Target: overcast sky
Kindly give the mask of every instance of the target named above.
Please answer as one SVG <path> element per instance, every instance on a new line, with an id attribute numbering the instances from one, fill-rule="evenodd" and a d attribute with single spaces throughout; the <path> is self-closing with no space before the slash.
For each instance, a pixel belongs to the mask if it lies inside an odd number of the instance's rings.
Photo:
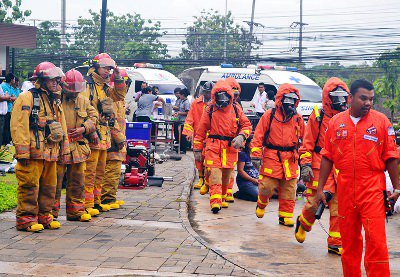
<path id="1" fill-rule="evenodd" d="M 303 0 L 303 21 L 309 24 L 305 29 L 304 47 L 309 48 L 304 51 L 304 55 L 309 57 L 316 56 L 319 60 L 322 56 L 343 55 L 343 59 L 349 59 L 353 56 L 357 56 L 355 62 L 361 62 L 359 55 L 365 53 L 365 57 L 369 57 L 373 54 L 398 46 L 400 42 L 400 0 Z M 289 27 L 293 21 L 299 21 L 299 0 L 256 0 L 255 22 L 263 24 L 265 28 L 255 28 L 256 35 L 262 40 L 264 44 L 258 53 L 265 56 L 273 54 L 274 57 L 281 56 L 296 56 L 297 54 L 289 50 L 298 45 L 295 40 L 297 35 L 295 31 Z M 224 13 L 225 9 L 225 0 L 116 0 L 108 0 L 108 9 L 117 14 L 130 13 L 140 13 L 143 18 L 159 20 L 164 28 L 180 28 L 185 27 L 193 20 L 193 16 L 200 15 L 202 10 L 214 9 Z M 47 20 L 61 20 L 61 0 L 23 0 L 23 8 L 33 10 L 30 19 L 26 23 L 33 25 L 32 19 Z M 100 11 L 102 0 L 67 0 L 67 22 L 74 25 L 80 16 L 85 17 L 89 16 L 88 10 Z M 248 26 L 242 21 L 250 19 L 252 0 L 228 0 L 228 10 L 232 11 L 235 21 L 244 26 Z M 183 38 L 178 37 L 174 39 L 170 38 L 166 41 L 171 52 L 176 53 L 180 47 L 179 41 Z M 176 30 L 169 30 L 170 33 L 180 32 Z"/>

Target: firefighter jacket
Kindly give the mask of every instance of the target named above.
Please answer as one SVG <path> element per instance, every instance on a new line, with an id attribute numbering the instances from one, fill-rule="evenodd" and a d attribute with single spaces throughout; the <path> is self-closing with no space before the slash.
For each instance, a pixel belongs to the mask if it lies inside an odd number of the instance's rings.
<path id="1" fill-rule="evenodd" d="M 13 109 L 10 123 L 12 139 L 16 150 L 15 159 L 37 159 L 49 161 L 64 161 L 66 156 L 70 151 L 67 134 L 67 129 L 63 109 L 60 101 L 43 89 L 36 89 L 38 97 L 40 98 L 40 108 L 38 112 L 37 123 L 34 123 L 31 114 L 32 113 L 34 97 L 32 91 L 26 91 L 20 94 L 13 105 Z M 51 134 L 47 125 L 53 121 L 57 121 L 61 123 L 62 129 L 65 134 L 61 142 L 56 143 L 46 139 Z M 38 146 L 36 141 L 39 142 Z M 37 131 L 33 130 L 37 128 Z"/>
<path id="2" fill-rule="evenodd" d="M 233 138 L 240 134 L 247 138 L 250 134 L 252 130 L 252 125 L 241 109 L 234 107 L 233 100 L 233 92 L 229 85 L 224 81 L 218 81 L 212 91 L 212 99 L 210 105 L 207 106 L 206 110 L 202 115 L 194 140 L 194 149 L 202 151 L 204 147 L 204 141 L 206 141 L 205 152 L 205 159 L 204 163 L 206 167 L 213 168 L 234 168 L 237 162 L 238 156 L 238 151 L 233 146 L 231 142 Z M 228 92 L 231 98 L 230 104 L 226 107 L 222 108 L 217 108 L 215 104 L 216 93 L 221 92 L 222 91 Z"/>
<path id="3" fill-rule="evenodd" d="M 96 131 L 96 126 L 98 119 L 98 114 L 94 107 L 90 105 L 90 101 L 81 94 L 80 94 L 74 99 L 70 99 L 63 95 L 62 100 L 62 106 L 64 111 L 67 127 L 68 130 L 73 129 L 80 127 L 85 127 L 85 133 L 79 138 L 69 138 L 69 142 L 71 153 L 67 155 L 65 163 L 71 164 L 72 163 L 80 163 L 86 161 L 91 153 L 88 140 L 85 136 Z"/>
<path id="4" fill-rule="evenodd" d="M 113 160 L 124 161 L 126 157 L 126 146 L 120 150 L 118 149 L 118 145 L 121 141 L 121 139 L 126 140 L 125 133 L 126 129 L 125 110 L 124 103 L 126 102 L 123 100 L 121 101 L 117 101 L 113 103 L 114 110 L 115 116 L 115 121 L 118 123 L 113 127 L 111 129 L 111 148 L 108 149 L 107 160 Z"/>
<path id="5" fill-rule="evenodd" d="M 98 113 L 99 119 L 96 130 L 99 136 L 99 144 L 96 145 L 90 144 L 90 148 L 94 149 L 105 150 L 111 147 L 111 131 L 114 132 L 113 136 L 119 140 L 124 140 L 124 134 L 120 132 L 117 121 L 113 122 L 114 126 L 113 130 L 110 129 L 109 119 L 105 117 L 101 112 L 101 101 L 108 97 L 114 101 L 123 101 L 125 97 L 126 93 L 126 87 L 125 83 L 123 79 L 114 79 L 114 87 L 111 87 L 108 85 L 109 79 L 104 79 L 96 73 L 94 68 L 90 68 L 88 72 L 87 80 L 87 84 L 86 91 L 82 94 L 90 100 L 91 105 L 95 108 Z"/>
<path id="6" fill-rule="evenodd" d="M 331 118 L 339 112 L 331 108 L 332 102 L 329 96 L 330 92 L 339 86 L 348 91 L 349 90 L 346 84 L 338 78 L 334 77 L 328 80 L 323 88 L 322 99 L 323 110 L 319 109 L 314 109 L 307 123 L 302 144 L 299 150 L 300 158 L 300 164 L 310 164 L 313 169 L 319 170 L 322 156 L 320 152 L 324 146 L 325 140 L 325 134 L 328 127 L 328 124 Z"/>
<path id="7" fill-rule="evenodd" d="M 204 100 L 204 96 L 201 96 L 196 99 L 192 103 L 189 111 L 185 121 L 183 131 L 183 135 L 193 137 L 196 135 L 196 131 L 198 128 L 200 121 L 202 115 L 206 108 L 207 104 Z"/>
<path id="8" fill-rule="evenodd" d="M 267 110 L 261 118 L 255 130 L 254 136 L 250 146 L 252 152 L 251 156 L 262 159 L 262 166 L 260 169 L 260 175 L 268 176 L 273 178 L 290 180 L 297 178 L 299 174 L 298 163 L 299 156 L 298 153 L 299 143 L 303 136 L 305 126 L 303 119 L 298 113 L 294 114 L 289 120 L 285 120 L 282 105 L 282 101 L 285 94 L 294 92 L 299 98 L 294 105 L 297 107 L 300 100 L 300 96 L 298 91 L 293 85 L 287 84 L 282 84 L 279 88 L 276 97 L 276 109 Z"/>

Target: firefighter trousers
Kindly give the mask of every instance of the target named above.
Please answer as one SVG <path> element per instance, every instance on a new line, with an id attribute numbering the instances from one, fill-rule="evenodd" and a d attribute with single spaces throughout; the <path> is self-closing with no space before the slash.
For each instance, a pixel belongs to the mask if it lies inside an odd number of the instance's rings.
<path id="1" fill-rule="evenodd" d="M 17 192 L 18 204 L 16 212 L 16 228 L 19 230 L 24 230 L 30 226 L 39 223 L 48 226 L 52 221 L 52 217 L 50 216 L 55 197 L 57 182 L 56 161 L 50 161 L 29 159 L 27 165 L 25 166 L 18 162 L 15 169 L 16 177 L 18 180 L 18 188 Z"/>
<path id="2" fill-rule="evenodd" d="M 105 169 L 106 166 L 107 150 L 92 149 L 91 154 L 89 158 L 86 162 L 85 179 L 85 208 L 93 208 L 95 204 L 101 204 L 101 192 L 102 188 L 101 187 L 103 182 Z"/>
<path id="3" fill-rule="evenodd" d="M 210 168 L 209 171 L 209 183 L 210 191 L 209 189 L 210 197 L 210 207 L 214 204 L 218 204 L 221 206 L 222 202 L 224 202 L 227 195 L 227 191 L 229 183 L 233 169 L 227 168 L 219 169 L 221 168 Z"/>
<path id="4" fill-rule="evenodd" d="M 286 180 L 284 179 L 278 179 L 262 175 L 260 175 L 259 180 L 259 191 L 257 204 L 259 208 L 264 209 L 268 205 L 270 197 L 276 192 L 278 192 L 279 202 L 279 217 L 288 218 L 293 218 L 293 213 L 295 205 L 297 179 Z"/>
<path id="5" fill-rule="evenodd" d="M 58 164 L 57 167 L 57 186 L 55 200 L 52 213 L 54 217 L 58 217 L 60 208 L 60 204 L 62 185 L 64 178 L 66 173 L 66 210 L 67 220 L 78 220 L 85 211 L 85 188 L 84 184 L 86 164 L 85 162 L 81 162 L 83 163 L 78 163 L 66 165 Z"/>
<path id="6" fill-rule="evenodd" d="M 227 196 L 233 197 L 233 191 L 232 191 L 235 181 L 235 172 L 233 169 L 231 175 L 229 182 L 227 190 Z"/>
<path id="7" fill-rule="evenodd" d="M 117 198 L 117 192 L 119 181 L 121 174 L 121 167 L 122 161 L 116 160 L 107 160 L 106 165 L 104 177 L 104 181 L 102 186 L 101 199 L 101 203 L 104 204 L 112 203 L 116 202 Z"/>

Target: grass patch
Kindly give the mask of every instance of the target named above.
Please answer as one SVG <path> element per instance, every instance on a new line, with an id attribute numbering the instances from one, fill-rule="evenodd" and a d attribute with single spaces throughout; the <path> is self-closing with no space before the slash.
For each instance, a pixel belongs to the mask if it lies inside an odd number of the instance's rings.
<path id="1" fill-rule="evenodd" d="M 10 210 L 16 207 L 17 205 L 17 180 L 15 176 L 15 174 L 7 174 L 4 176 L 0 176 L 0 212 L 2 212 Z"/>

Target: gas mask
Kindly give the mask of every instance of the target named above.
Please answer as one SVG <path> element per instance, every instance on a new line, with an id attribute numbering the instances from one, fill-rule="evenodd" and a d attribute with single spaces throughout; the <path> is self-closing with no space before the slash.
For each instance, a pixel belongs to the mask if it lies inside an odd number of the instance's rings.
<path id="1" fill-rule="evenodd" d="M 329 97 L 330 97 L 332 103 L 331 108 L 334 110 L 341 112 L 346 110 L 347 108 L 347 102 L 348 92 L 343 89 L 344 88 L 338 87 L 336 89 L 329 93 Z"/>
<path id="2" fill-rule="evenodd" d="M 240 91 L 238 89 L 234 88 L 233 87 L 234 96 L 234 100 L 237 101 L 239 97 L 240 93 Z"/>
<path id="3" fill-rule="evenodd" d="M 224 91 L 216 93 L 216 106 L 219 108 L 223 108 L 228 106 L 230 102 L 231 97 L 230 96 L 227 92 Z"/>
<path id="4" fill-rule="evenodd" d="M 297 97 L 296 93 L 288 93 L 290 94 L 285 94 L 283 99 L 282 100 L 282 106 L 284 110 L 287 117 L 289 118 L 296 114 L 296 109 L 295 105 L 297 100 L 298 100 L 298 95 Z"/>

